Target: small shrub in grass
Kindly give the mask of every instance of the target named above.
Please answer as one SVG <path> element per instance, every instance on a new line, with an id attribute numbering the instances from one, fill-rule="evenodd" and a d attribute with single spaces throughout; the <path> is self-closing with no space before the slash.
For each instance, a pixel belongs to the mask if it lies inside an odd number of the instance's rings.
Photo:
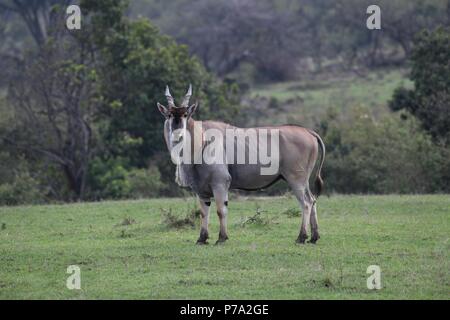
<path id="1" fill-rule="evenodd" d="M 174 214 L 171 209 L 167 209 L 161 208 L 163 219 L 163 224 L 169 228 L 173 228 L 178 229 L 183 228 L 188 226 L 191 227 L 195 227 L 197 218 L 200 214 L 199 209 L 192 209 L 187 211 L 184 217 L 179 216 Z"/>
<path id="2" fill-rule="evenodd" d="M 265 225 L 268 223 L 267 219 L 262 218 L 260 212 L 257 212 L 256 214 L 252 216 L 247 218 L 246 220 L 242 222 L 242 226 L 244 227 L 244 226 L 252 224 L 257 225 Z"/>
<path id="3" fill-rule="evenodd" d="M 127 230 L 122 229 L 119 235 L 120 238 L 131 238 L 132 236 L 131 234 L 126 231 Z"/>
<path id="4" fill-rule="evenodd" d="M 190 212 L 190 216 L 191 215 L 195 218 L 199 218 L 201 215 L 201 210 L 197 208 L 192 208 Z"/>
<path id="5" fill-rule="evenodd" d="M 136 220 L 130 217 L 127 217 L 123 219 L 121 223 L 120 223 L 115 226 L 126 226 L 131 225 L 136 223 Z"/>
<path id="6" fill-rule="evenodd" d="M 283 212 L 282 210 L 282 214 L 287 215 L 289 217 L 300 217 L 301 215 L 301 213 L 299 209 L 294 207 L 286 209 Z"/>
<path id="7" fill-rule="evenodd" d="M 334 286 L 334 284 L 331 278 L 331 277 L 328 276 L 326 277 L 322 280 L 323 287 L 324 286 L 328 288 L 333 288 Z"/>
<path id="8" fill-rule="evenodd" d="M 241 226 L 244 227 L 248 225 L 266 226 L 270 224 L 275 223 L 272 218 L 266 217 L 268 216 L 263 216 L 262 213 L 266 211 L 260 209 L 260 205 L 256 205 L 256 211 L 255 215 L 252 216 L 247 218 L 242 222 L 241 221 Z"/>

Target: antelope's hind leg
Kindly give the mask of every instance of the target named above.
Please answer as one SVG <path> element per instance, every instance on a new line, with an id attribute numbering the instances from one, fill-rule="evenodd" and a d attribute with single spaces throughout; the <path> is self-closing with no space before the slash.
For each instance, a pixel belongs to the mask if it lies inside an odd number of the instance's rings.
<path id="1" fill-rule="evenodd" d="M 228 190 L 224 188 L 218 188 L 213 191 L 217 209 L 217 213 L 219 218 L 220 224 L 220 228 L 219 237 L 216 243 L 217 244 L 223 243 L 228 239 L 227 230 L 228 198 Z"/>
<path id="2" fill-rule="evenodd" d="M 197 241 L 197 244 L 208 244 L 207 240 L 209 237 L 208 229 L 209 223 L 209 215 L 211 202 L 210 199 L 203 199 L 199 198 L 199 200 L 201 211 L 201 226 L 200 235 Z"/>
<path id="3" fill-rule="evenodd" d="M 300 230 L 299 235 L 296 241 L 298 243 L 304 244 L 308 237 L 307 233 L 307 229 L 310 224 L 310 216 L 312 207 L 312 203 L 310 198 L 307 193 L 308 193 L 308 189 L 307 184 L 301 183 L 290 183 L 293 192 L 300 204 L 302 211 L 302 218 Z"/>
<path id="4" fill-rule="evenodd" d="M 309 241 L 311 243 L 315 244 L 320 238 L 320 237 L 318 229 L 318 222 L 317 213 L 316 200 L 314 196 L 312 195 L 310 191 L 309 192 L 310 198 L 312 202 L 311 213 L 310 221 L 311 225 L 311 237 Z"/>

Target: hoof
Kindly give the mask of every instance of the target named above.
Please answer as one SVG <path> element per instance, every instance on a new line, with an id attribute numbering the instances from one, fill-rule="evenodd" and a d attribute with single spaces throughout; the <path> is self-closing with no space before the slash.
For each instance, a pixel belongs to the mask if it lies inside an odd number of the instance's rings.
<path id="1" fill-rule="evenodd" d="M 227 239 L 228 241 L 228 237 L 223 237 L 225 238 L 220 238 L 216 241 L 215 245 L 219 245 L 225 243 L 226 241 Z"/>
<path id="2" fill-rule="evenodd" d="M 196 243 L 196 245 L 207 245 L 210 244 L 206 241 L 202 241 L 198 240 Z"/>
<path id="3" fill-rule="evenodd" d="M 307 242 L 309 243 L 316 244 L 316 243 L 320 238 L 321 237 L 317 234 L 310 237 L 312 238 Z"/>
<path id="4" fill-rule="evenodd" d="M 296 242 L 298 244 L 304 244 L 307 238 L 307 235 L 305 234 L 300 234 L 297 239 Z"/>
<path id="5" fill-rule="evenodd" d="M 207 241 L 208 237 L 208 231 L 206 229 L 202 228 L 200 231 L 200 234 L 198 239 L 196 243 L 196 244 L 201 245 L 209 244 L 208 243 Z"/>

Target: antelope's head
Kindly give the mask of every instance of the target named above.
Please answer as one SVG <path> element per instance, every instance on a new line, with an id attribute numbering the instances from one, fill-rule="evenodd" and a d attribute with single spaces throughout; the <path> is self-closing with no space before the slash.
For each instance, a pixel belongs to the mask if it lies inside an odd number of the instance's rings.
<path id="1" fill-rule="evenodd" d="M 170 93 L 169 87 L 167 85 L 166 88 L 165 95 L 168 102 L 168 107 L 164 106 L 158 102 L 157 105 L 158 108 L 165 118 L 165 124 L 164 131 L 165 136 L 169 149 L 171 149 L 174 143 L 178 143 L 182 140 L 186 133 L 187 125 L 188 120 L 194 113 L 198 105 L 197 102 L 189 106 L 189 101 L 192 94 L 192 86 L 189 84 L 189 88 L 183 99 L 181 104 L 178 108 L 175 104 L 174 99 Z"/>

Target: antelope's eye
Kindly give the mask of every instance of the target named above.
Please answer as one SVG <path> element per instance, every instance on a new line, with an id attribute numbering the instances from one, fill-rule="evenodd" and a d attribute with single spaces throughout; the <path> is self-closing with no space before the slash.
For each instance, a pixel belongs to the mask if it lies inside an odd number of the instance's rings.
<path id="1" fill-rule="evenodd" d="M 186 118 L 187 116 L 187 114 L 183 114 L 183 117 Z"/>

